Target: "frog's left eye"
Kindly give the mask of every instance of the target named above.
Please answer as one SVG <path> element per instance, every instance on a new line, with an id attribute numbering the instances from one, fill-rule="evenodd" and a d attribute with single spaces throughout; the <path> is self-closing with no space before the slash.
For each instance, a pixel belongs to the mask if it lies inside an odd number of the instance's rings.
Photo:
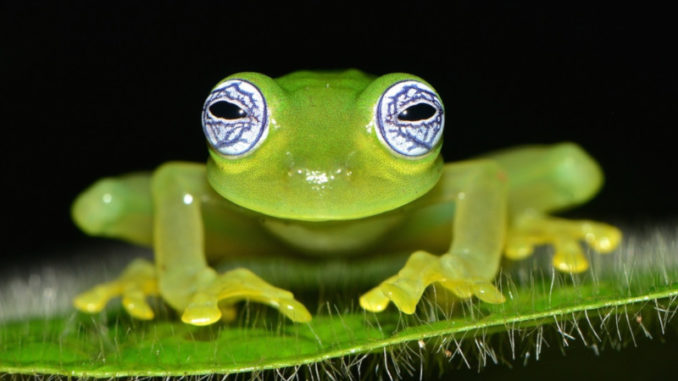
<path id="1" fill-rule="evenodd" d="M 431 151 L 438 143 L 442 135 L 444 123 L 444 109 L 442 103 L 434 90 L 424 83 L 413 80 L 404 80 L 394 84 L 385 91 L 379 100 L 376 111 L 376 118 L 379 138 L 390 149 L 402 155 L 409 157 L 415 157 L 424 155 Z"/>
<path id="2" fill-rule="evenodd" d="M 261 91 L 253 84 L 247 81 L 239 79 L 232 79 L 219 84 L 210 94 L 204 104 L 202 115 L 203 130 L 209 144 L 217 151 L 226 156 L 241 156 L 251 151 L 259 145 L 267 136 L 268 122 L 267 106 Z"/>

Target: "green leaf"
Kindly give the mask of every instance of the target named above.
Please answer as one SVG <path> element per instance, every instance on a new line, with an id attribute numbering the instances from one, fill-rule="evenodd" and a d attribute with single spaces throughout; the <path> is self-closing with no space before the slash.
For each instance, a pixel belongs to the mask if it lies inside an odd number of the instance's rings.
<path id="1" fill-rule="evenodd" d="M 516 352 L 533 351 L 538 357 L 544 327 L 549 328 L 563 342 L 580 341 L 589 346 L 612 342 L 635 341 L 638 335 L 649 337 L 663 334 L 678 308 L 678 238 L 673 224 L 668 228 L 627 235 L 623 247 L 609 256 L 590 255 L 592 270 L 575 276 L 552 272 L 548 252 L 538 253 L 529 260 L 517 263 L 505 263 L 497 282 L 507 297 L 507 303 L 497 305 L 455 300 L 439 288 L 432 289 L 413 316 L 402 315 L 392 308 L 381 314 L 366 313 L 355 306 L 359 294 L 399 268 L 407 257 L 373 258 L 362 261 L 313 264 L 289 261 L 254 261 L 243 263 L 276 285 L 292 288 L 306 305 L 315 307 L 314 319 L 308 324 L 294 324 L 279 316 L 273 309 L 253 304 L 244 304 L 235 323 L 224 323 L 206 327 L 193 327 L 181 323 L 173 312 L 157 302 L 158 317 L 150 322 L 131 320 L 115 302 L 102 314 L 90 315 L 74 312 L 69 305 L 72 295 L 115 274 L 125 261 L 113 260 L 114 265 L 103 266 L 99 260 L 78 266 L 70 263 L 31 270 L 31 275 L 17 275 L 7 278 L 0 286 L 0 373 L 42 374 L 100 377 L 127 376 L 156 376 L 247 372 L 268 369 L 289 368 L 282 372 L 311 371 L 317 362 L 338 375 L 361 366 L 365 353 L 387 354 L 395 364 L 406 353 L 418 353 L 421 362 L 434 357 L 442 362 L 456 356 L 466 361 L 467 351 L 475 351 L 477 356 L 496 356 L 497 352 L 486 346 L 490 337 L 505 336 L 513 360 Z M 516 333 L 522 335 L 523 348 L 514 337 Z M 340 365 L 334 366 L 331 359 L 339 359 Z"/>

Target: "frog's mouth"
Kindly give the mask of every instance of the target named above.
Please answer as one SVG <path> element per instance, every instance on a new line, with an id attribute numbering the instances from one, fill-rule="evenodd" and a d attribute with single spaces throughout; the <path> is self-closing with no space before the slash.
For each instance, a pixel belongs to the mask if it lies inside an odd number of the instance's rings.
<path id="1" fill-rule="evenodd" d="M 301 169 L 292 171 L 286 176 L 268 176 L 262 175 L 242 176 L 237 181 L 231 180 L 233 177 L 216 168 L 217 164 L 211 158 L 208 162 L 207 178 L 212 188 L 224 198 L 237 205 L 265 216 L 286 220 L 309 221 L 338 221 L 362 219 L 392 211 L 421 197 L 436 185 L 442 171 L 428 171 L 409 176 L 410 182 L 404 177 L 362 174 L 358 175 L 344 170 Z M 442 160 L 437 165 L 442 166 Z"/>

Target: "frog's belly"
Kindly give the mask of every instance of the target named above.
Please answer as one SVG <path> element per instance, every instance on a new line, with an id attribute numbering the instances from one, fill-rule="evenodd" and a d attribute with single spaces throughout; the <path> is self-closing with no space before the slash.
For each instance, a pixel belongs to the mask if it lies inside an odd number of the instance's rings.
<path id="1" fill-rule="evenodd" d="M 274 219 L 265 219 L 262 226 L 279 239 L 298 250 L 314 255 L 321 256 L 335 255 L 340 253 L 345 254 L 360 254 L 375 244 L 379 242 L 382 237 L 403 221 L 404 217 L 401 213 L 391 213 L 358 220 L 344 221 L 312 222 L 295 221 Z"/>

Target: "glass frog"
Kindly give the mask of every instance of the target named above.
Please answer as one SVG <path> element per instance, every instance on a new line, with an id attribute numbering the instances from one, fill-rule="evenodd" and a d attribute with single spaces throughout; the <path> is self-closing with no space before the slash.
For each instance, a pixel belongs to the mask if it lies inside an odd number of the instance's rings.
<path id="1" fill-rule="evenodd" d="M 440 154 L 445 115 L 443 103 L 434 88 L 420 77 L 398 72 L 377 77 L 353 69 L 341 72 L 298 71 L 276 79 L 254 72 L 236 73 L 219 82 L 207 97 L 202 112 L 202 125 L 209 149 L 208 163 L 166 162 L 150 174 L 136 174 L 99 180 L 78 197 L 71 208 L 75 223 L 88 234 L 122 239 L 154 248 L 154 263 L 140 259 L 133 261 L 118 278 L 75 297 L 74 304 L 81 311 L 100 312 L 111 298 L 121 296 L 124 308 L 135 318 L 152 319 L 155 315 L 145 298 L 158 294 L 190 324 L 207 325 L 234 314 L 233 304 L 244 299 L 269 305 L 297 323 L 311 320 L 310 312 L 289 291 L 277 288 L 243 267 L 218 274 L 209 264 L 230 258 L 281 253 L 294 253 L 321 258 L 407 251 L 412 253 L 402 270 L 359 297 L 361 306 L 368 311 L 383 311 L 391 301 L 402 312 L 412 314 L 426 287 L 435 282 L 462 298 L 476 297 L 487 303 L 501 303 L 506 299 L 492 282 L 499 269 L 502 253 L 512 260 L 530 256 L 535 245 L 549 244 L 554 247 L 553 265 L 562 272 L 579 273 L 589 267 L 579 241 L 584 241 L 599 253 L 611 252 L 622 239 L 619 229 L 600 222 L 567 220 L 550 216 L 550 212 L 580 204 L 592 198 L 602 184 L 602 173 L 596 162 L 575 143 L 518 147 L 461 162 L 444 164 Z"/>

